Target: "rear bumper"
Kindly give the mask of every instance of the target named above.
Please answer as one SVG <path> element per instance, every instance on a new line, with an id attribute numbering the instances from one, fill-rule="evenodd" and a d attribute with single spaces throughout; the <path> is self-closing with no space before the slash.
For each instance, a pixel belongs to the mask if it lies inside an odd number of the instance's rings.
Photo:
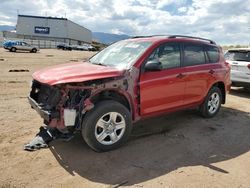
<path id="1" fill-rule="evenodd" d="M 250 73 L 247 73 L 245 72 L 232 70 L 231 72 L 231 76 L 230 74 L 232 82 L 237 82 L 250 83 Z"/>
<path id="2" fill-rule="evenodd" d="M 232 80 L 232 86 L 241 87 L 250 87 L 250 82 L 248 82 L 236 81 Z"/>

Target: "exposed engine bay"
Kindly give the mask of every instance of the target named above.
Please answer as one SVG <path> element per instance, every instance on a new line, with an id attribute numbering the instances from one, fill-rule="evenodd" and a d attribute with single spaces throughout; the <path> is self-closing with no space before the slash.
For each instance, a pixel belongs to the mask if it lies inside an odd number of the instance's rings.
<path id="1" fill-rule="evenodd" d="M 80 125 L 81 114 L 85 99 L 90 96 L 90 90 L 66 85 L 67 86 L 50 86 L 42 84 L 36 81 L 33 81 L 32 89 L 29 97 L 29 101 L 31 105 L 41 116 L 44 120 L 44 124 L 50 127 L 54 127 L 60 129 L 64 129 L 68 126 L 73 126 L 77 129 Z"/>

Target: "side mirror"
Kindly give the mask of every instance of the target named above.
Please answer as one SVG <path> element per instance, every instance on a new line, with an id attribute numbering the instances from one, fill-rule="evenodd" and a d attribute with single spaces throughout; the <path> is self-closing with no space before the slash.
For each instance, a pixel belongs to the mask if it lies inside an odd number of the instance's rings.
<path id="1" fill-rule="evenodd" d="M 156 60 L 151 60 L 147 62 L 146 62 L 145 66 L 145 70 L 148 71 L 158 71 L 162 70 L 163 67 L 162 66 L 161 62 L 160 62 Z"/>

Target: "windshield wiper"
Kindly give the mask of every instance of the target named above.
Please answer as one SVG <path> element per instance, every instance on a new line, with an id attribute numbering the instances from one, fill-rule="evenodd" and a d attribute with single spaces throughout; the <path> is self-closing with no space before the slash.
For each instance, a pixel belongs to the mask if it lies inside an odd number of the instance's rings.
<path id="1" fill-rule="evenodd" d="M 91 63 L 93 64 L 103 66 L 107 66 L 107 65 L 100 63 Z"/>

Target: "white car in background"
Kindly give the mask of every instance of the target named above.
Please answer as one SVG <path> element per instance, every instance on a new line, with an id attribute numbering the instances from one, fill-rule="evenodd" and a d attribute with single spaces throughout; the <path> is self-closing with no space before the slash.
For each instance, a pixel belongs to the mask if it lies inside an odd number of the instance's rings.
<path id="1" fill-rule="evenodd" d="M 229 49 L 225 54 L 225 58 L 227 62 L 231 65 L 231 77 L 232 85 L 234 86 L 248 88 L 249 90 L 250 86 L 250 48 L 239 48 L 237 49 Z"/>

